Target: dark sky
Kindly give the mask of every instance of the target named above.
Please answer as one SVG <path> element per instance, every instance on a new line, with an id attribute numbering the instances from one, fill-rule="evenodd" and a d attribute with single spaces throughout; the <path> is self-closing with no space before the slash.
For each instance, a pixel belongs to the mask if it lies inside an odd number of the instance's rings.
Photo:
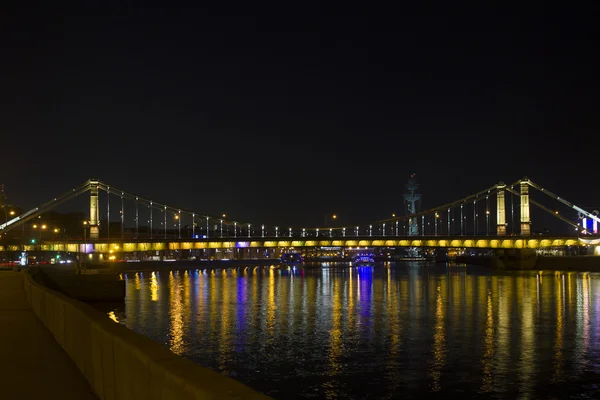
<path id="1" fill-rule="evenodd" d="M 1 22 L 0 105 L 1 160 L 0 178 L 13 202 L 32 207 L 94 176 L 117 187 L 178 206 L 253 221 L 320 224 L 324 213 L 337 213 L 347 222 L 374 220 L 402 210 L 402 195 L 409 172 L 417 172 L 426 208 L 461 197 L 501 181 L 511 182 L 526 176 L 576 203 L 597 204 L 600 191 L 597 183 L 598 81 L 597 47 L 591 10 L 503 9 L 492 6 L 417 9 L 399 8 L 369 10 L 366 2 L 356 9 L 294 8 L 253 9 L 253 16 L 231 3 L 238 16 L 216 16 L 213 10 L 182 8 L 152 8 L 120 1 L 109 7 L 85 9 L 75 5 L 38 9 L 30 3 L 8 9 Z"/>

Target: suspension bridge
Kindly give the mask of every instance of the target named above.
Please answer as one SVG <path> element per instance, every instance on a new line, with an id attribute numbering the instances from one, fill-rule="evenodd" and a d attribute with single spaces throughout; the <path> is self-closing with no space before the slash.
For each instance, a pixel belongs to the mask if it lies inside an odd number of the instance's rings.
<path id="1" fill-rule="evenodd" d="M 600 240 L 589 230 L 556 210 L 558 204 L 597 224 L 600 220 L 597 211 L 588 211 L 568 201 L 525 177 L 511 184 L 499 183 L 449 203 L 418 212 L 413 208 L 409 215 L 400 215 L 366 224 L 330 227 L 289 227 L 234 220 L 173 206 L 114 187 L 96 179 L 92 179 L 34 208 L 0 224 L 0 233 L 5 235 L 78 196 L 89 194 L 89 218 L 83 222 L 83 237 L 74 239 L 49 240 L 0 246 L 0 250 L 73 252 L 105 255 L 112 253 L 183 251 L 195 252 L 226 249 L 252 257 L 265 249 L 308 248 L 333 246 L 340 247 L 472 248 L 489 249 L 537 249 L 600 244 Z M 557 236 L 531 234 L 530 206 L 536 207 L 568 225 L 573 234 Z M 554 201 L 554 207 L 546 206 L 530 198 L 532 189 Z M 111 210 L 120 222 L 120 230 L 114 231 L 115 222 L 101 225 L 101 215 L 111 222 Z"/>

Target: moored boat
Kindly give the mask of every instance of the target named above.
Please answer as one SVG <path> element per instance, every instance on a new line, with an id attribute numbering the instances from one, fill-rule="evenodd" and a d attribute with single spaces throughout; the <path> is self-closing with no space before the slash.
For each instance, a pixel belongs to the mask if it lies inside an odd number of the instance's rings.
<path id="1" fill-rule="evenodd" d="M 281 263 L 286 264 L 300 264 L 304 263 L 304 259 L 301 254 L 297 253 L 286 253 L 282 255 L 280 259 Z"/>
<path id="2" fill-rule="evenodd" d="M 372 252 L 358 252 L 352 259 L 352 266 L 364 266 L 373 265 L 375 262 L 375 258 Z"/>

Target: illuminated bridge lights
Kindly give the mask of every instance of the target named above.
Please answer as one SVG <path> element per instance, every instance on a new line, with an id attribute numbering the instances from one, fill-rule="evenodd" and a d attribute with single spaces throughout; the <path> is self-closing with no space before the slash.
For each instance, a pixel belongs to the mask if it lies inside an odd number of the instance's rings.
<path id="1" fill-rule="evenodd" d="M 432 238 L 412 238 L 392 239 L 388 238 L 377 238 L 322 240 L 271 240 L 261 239 L 249 241 L 238 241 L 211 239 L 193 241 L 165 240 L 142 241 L 106 242 L 98 241 L 86 244 L 92 252 L 107 253 L 111 251 L 115 253 L 142 251 L 184 250 L 249 248 L 330 247 L 420 247 L 443 248 L 476 248 L 499 249 L 514 249 L 527 248 L 532 249 L 587 245 L 583 240 L 573 237 L 547 237 L 541 238 L 519 237 L 485 237 L 470 237 L 452 238 L 448 237 Z M 55 251 L 78 252 L 81 243 L 77 241 L 71 242 L 60 241 L 59 242 L 46 241 L 42 243 L 19 245 L 0 246 L 0 251 L 20 251 L 23 247 L 24 251 Z"/>

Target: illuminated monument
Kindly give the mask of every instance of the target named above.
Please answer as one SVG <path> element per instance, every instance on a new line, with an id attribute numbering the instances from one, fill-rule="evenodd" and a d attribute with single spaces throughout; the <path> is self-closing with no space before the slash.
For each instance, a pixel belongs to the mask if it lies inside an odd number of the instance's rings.
<path id="1" fill-rule="evenodd" d="M 408 235 L 414 236 L 419 234 L 418 223 L 418 219 L 415 215 L 418 211 L 418 203 L 420 206 L 421 194 L 415 193 L 419 185 L 416 182 L 415 173 L 412 173 L 409 178 L 408 182 L 405 186 L 409 192 L 403 195 L 406 207 L 406 215 L 409 216 L 408 225 Z M 408 250 L 408 256 L 411 258 L 420 258 L 420 253 L 418 248 L 414 247 L 410 247 Z"/>
<path id="2" fill-rule="evenodd" d="M 408 192 L 403 195 L 406 207 L 406 215 L 409 216 L 408 227 L 408 235 L 413 236 L 419 234 L 418 223 L 417 217 L 410 217 L 418 212 L 417 203 L 418 201 L 420 203 L 421 198 L 421 194 L 414 193 L 419 186 L 416 182 L 415 173 L 412 173 L 409 178 L 408 183 L 405 185 L 408 191 Z"/>

